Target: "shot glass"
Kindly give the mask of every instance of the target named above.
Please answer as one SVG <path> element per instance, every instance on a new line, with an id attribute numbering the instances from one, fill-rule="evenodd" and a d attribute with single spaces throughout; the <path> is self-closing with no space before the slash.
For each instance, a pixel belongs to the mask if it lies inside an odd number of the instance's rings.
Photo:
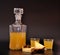
<path id="1" fill-rule="evenodd" d="M 33 47 L 35 46 L 35 41 L 40 42 L 40 39 L 38 38 L 30 38 L 30 42 L 32 48 Z"/>
<path id="2" fill-rule="evenodd" d="M 44 41 L 45 51 L 47 49 L 51 49 L 52 51 L 53 47 L 53 41 L 55 40 L 51 39 L 44 39 Z"/>

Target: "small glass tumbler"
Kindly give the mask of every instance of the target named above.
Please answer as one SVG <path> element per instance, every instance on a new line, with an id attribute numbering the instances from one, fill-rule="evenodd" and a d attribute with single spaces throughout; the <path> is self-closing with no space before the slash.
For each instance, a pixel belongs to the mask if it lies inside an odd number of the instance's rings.
<path id="1" fill-rule="evenodd" d="M 40 42 L 40 39 L 38 38 L 30 38 L 30 42 L 32 48 L 33 47 L 35 46 L 35 41 Z"/>
<path id="2" fill-rule="evenodd" d="M 52 51 L 53 47 L 53 41 L 55 40 L 51 39 L 44 39 L 44 43 L 45 49 L 51 49 Z"/>

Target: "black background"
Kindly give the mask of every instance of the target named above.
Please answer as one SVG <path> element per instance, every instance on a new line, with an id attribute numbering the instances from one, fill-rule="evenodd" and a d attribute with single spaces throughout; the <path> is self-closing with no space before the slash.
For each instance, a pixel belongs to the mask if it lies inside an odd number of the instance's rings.
<path id="1" fill-rule="evenodd" d="M 45 38 L 53 38 L 56 43 L 59 39 L 60 41 L 60 10 L 59 1 L 57 0 L 1 0 L 3 1 L 0 0 L 0 42 L 6 42 L 4 41 L 9 42 L 9 25 L 15 22 L 15 18 L 13 12 L 14 14 L 13 9 L 17 7 L 18 8 L 23 8 L 24 9 L 24 13 L 22 19 L 22 23 L 27 25 L 28 29 L 27 27 L 27 42 L 29 42 L 29 39 L 32 37 L 38 37 L 42 40 Z"/>

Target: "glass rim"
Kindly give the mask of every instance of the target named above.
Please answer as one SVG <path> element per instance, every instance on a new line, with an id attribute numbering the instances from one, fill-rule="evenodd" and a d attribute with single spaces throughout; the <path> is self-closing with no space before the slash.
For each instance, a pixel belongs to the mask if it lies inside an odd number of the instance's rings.
<path id="1" fill-rule="evenodd" d="M 54 39 L 45 39 L 43 40 L 50 41 L 54 41 Z"/>
<path id="2" fill-rule="evenodd" d="M 30 38 L 32 40 L 40 40 L 40 38 L 32 38 L 34 37 Z"/>

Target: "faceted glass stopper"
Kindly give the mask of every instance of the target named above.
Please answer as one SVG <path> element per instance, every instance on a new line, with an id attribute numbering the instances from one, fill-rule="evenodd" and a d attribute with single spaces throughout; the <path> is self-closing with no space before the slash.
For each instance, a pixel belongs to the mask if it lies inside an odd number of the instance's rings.
<path id="1" fill-rule="evenodd" d="M 14 14 L 23 14 L 23 8 L 14 8 Z"/>

